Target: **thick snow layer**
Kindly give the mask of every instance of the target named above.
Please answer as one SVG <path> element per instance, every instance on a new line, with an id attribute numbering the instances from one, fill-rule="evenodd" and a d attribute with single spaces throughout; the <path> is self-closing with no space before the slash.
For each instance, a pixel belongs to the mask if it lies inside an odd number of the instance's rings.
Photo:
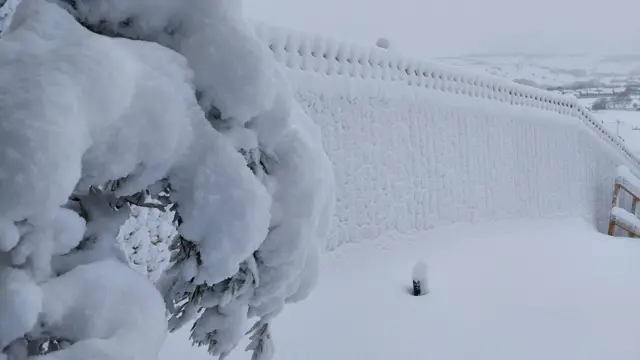
<path id="1" fill-rule="evenodd" d="M 20 239 L 20 234 L 18 228 L 13 224 L 15 223 L 5 220 L 0 220 L 0 250 L 5 252 L 9 251 L 17 245 Z"/>
<path id="2" fill-rule="evenodd" d="M 5 267 L 2 263 L 3 268 L 0 271 L 0 320 L 0 349 L 4 349 L 8 344 L 32 329 L 37 323 L 39 314 L 42 309 L 42 292 L 40 288 L 30 277 L 28 273 L 22 270 Z"/>
<path id="3" fill-rule="evenodd" d="M 562 218 L 558 219 L 498 222 L 479 225 L 457 225 L 421 233 L 407 238 L 390 235 L 365 244 L 347 246 L 324 255 L 321 261 L 322 280 L 310 298 L 301 304 L 289 307 L 274 323 L 277 360 L 363 359 L 444 360 L 493 359 L 498 360 L 578 359 L 593 360 L 609 359 L 630 360 L 640 357 L 638 344 L 640 315 L 636 308 L 640 300 L 640 243 L 620 238 L 613 238 L 597 233 L 593 226 L 579 219 Z M 186 331 L 169 336 L 159 360 L 182 358 L 205 360 L 209 357 L 204 350 L 190 348 Z M 417 260 L 426 260 L 430 270 L 430 293 L 421 297 L 411 297 L 411 268 Z M 248 355 L 240 352 L 231 355 L 230 360 L 249 359 Z"/>
<path id="4" fill-rule="evenodd" d="M 303 269 L 307 266 L 313 267 L 313 262 L 306 263 L 314 255 L 308 253 L 317 251 L 315 241 L 326 239 L 330 228 L 330 222 L 334 207 L 335 190 L 332 165 L 324 154 L 320 134 L 317 127 L 296 104 L 292 113 L 291 126 L 281 140 L 273 149 L 277 162 L 267 181 L 272 184 L 274 201 L 272 227 L 267 237 L 260 247 L 258 268 L 260 279 L 251 303 L 253 307 L 251 315 L 263 316 L 284 306 L 286 298 L 297 293 L 299 297 L 304 291 L 298 287 L 307 287 L 316 282 L 310 276 L 314 269 Z"/>
<path id="5" fill-rule="evenodd" d="M 636 234 L 640 234 L 640 219 L 637 218 L 637 216 L 620 207 L 614 207 L 611 211 L 611 220 L 621 225 L 626 229 Z"/>
<path id="6" fill-rule="evenodd" d="M 616 179 L 616 183 L 617 183 L 623 186 L 628 190 L 632 192 L 636 196 L 640 196 L 640 179 L 635 175 L 631 171 L 628 167 L 624 166 L 620 166 L 617 168 Z"/>
<path id="7" fill-rule="evenodd" d="M 225 120 L 232 120 L 237 123 L 243 124 L 271 108 L 282 88 L 279 80 L 274 75 L 276 64 L 268 50 L 253 33 L 253 29 L 242 18 L 241 1 L 227 0 L 212 2 L 207 0 L 191 1 L 181 27 L 182 37 L 178 36 L 179 44 L 171 47 L 187 58 L 190 66 L 197 75 L 194 79 L 194 84 L 199 91 L 199 101 L 205 112 L 209 112 L 213 106 L 219 110 Z"/>
<path id="8" fill-rule="evenodd" d="M 569 214 L 595 220 L 602 230 L 609 220 L 611 194 L 617 167 L 622 164 L 634 167 L 618 150 L 602 140 L 593 131 L 571 116 L 524 106 L 515 106 L 505 102 L 416 87 L 410 87 L 400 82 L 356 79 L 344 76 L 330 76 L 291 70 L 288 74 L 297 91 L 297 97 L 307 112 L 321 127 L 325 147 L 336 172 L 337 194 L 335 226 L 324 248 L 333 249 L 342 244 L 377 238 L 390 231 L 411 232 L 459 222 L 473 222 L 485 220 Z"/>
<path id="9" fill-rule="evenodd" d="M 281 68 L 250 26 L 241 17 L 240 2 L 197 0 L 184 7 L 173 1 L 101 1 L 78 0 L 73 2 L 70 12 L 86 26 L 104 33 L 158 42 L 183 55 L 193 73 L 191 77 L 197 99 L 211 123 L 190 124 L 195 137 L 190 141 L 185 154 L 174 161 L 167 173 L 170 184 L 171 200 L 177 203 L 180 235 L 197 247 L 198 255 L 187 254 L 188 246 L 184 246 L 177 262 L 159 282 L 162 289 L 166 290 L 173 326 L 195 314 L 201 299 L 195 294 L 188 308 L 174 311 L 173 304 L 181 302 L 184 296 L 202 290 L 194 288 L 203 284 L 212 286 L 203 297 L 206 309 L 196 324 L 193 334 L 194 342 L 209 345 L 211 354 L 224 354 L 236 346 L 236 340 L 244 334 L 241 320 L 245 317 L 270 317 L 278 313 L 286 302 L 303 299 L 316 281 L 315 242 L 328 235 L 335 192 L 332 167 L 323 149 L 319 129 L 295 102 Z M 147 16 L 146 9 L 154 5 L 154 15 Z M 242 284 L 240 291 L 227 283 Z"/>
<path id="10" fill-rule="evenodd" d="M 42 312 L 39 317 L 39 326 L 32 331 L 32 335 L 49 332 L 74 343 L 66 349 L 37 358 L 44 360 L 77 360 L 90 359 L 117 360 L 126 359 L 155 360 L 165 340 L 167 331 L 165 318 L 164 303 L 161 296 L 147 278 L 131 269 L 125 264 L 112 260 L 106 260 L 80 266 L 61 276 L 50 280 L 42 284 L 43 304 Z"/>
<path id="11" fill-rule="evenodd" d="M 180 202 L 183 235 L 194 242 L 213 239 L 204 245 L 200 278 L 212 284 L 233 275 L 241 262 L 251 254 L 265 237 L 269 226 L 270 197 L 265 188 L 246 166 L 244 158 L 236 151 L 231 142 L 211 127 L 197 101 L 191 84 L 192 74 L 185 58 L 173 51 L 153 43 L 103 37 L 88 31 L 64 10 L 44 0 L 23 1 L 14 14 L 11 26 L 0 43 L 0 92 L 12 95 L 0 97 L 0 107 L 5 115 L 0 128 L 0 201 L 0 219 L 11 221 L 52 219 L 74 189 L 85 191 L 92 185 L 99 186 L 110 180 L 126 178 L 114 194 L 118 196 L 134 193 L 171 174 L 174 198 Z M 13 241 L 8 238 L 1 245 L 5 247 Z M 33 77 L 33 73 L 42 73 L 44 77 Z"/>
<path id="12" fill-rule="evenodd" d="M 253 27 L 242 20 L 240 2 L 230 1 L 213 2 L 200 0 L 187 7 L 176 6 L 174 2 L 164 1 L 155 10 L 155 15 L 147 17 L 143 10 L 155 1 L 143 1 L 132 4 L 115 1 L 97 2 L 83 0 L 74 2 L 76 17 L 105 31 L 156 41 L 182 54 L 194 73 L 193 80 L 200 105 L 209 116 L 214 126 L 230 139 L 238 150 L 250 150 L 258 147 L 274 159 L 267 166 L 269 175 L 263 180 L 274 200 L 271 210 L 273 217 L 270 223 L 244 221 L 263 212 L 264 204 L 271 205 L 262 194 L 249 193 L 243 198 L 244 189 L 254 185 L 246 179 L 236 179 L 236 191 L 218 192 L 209 188 L 219 185 L 199 182 L 200 178 L 226 182 L 222 175 L 203 177 L 204 170 L 233 166 L 209 155 L 192 153 L 193 162 L 210 162 L 196 173 L 182 169 L 182 162 L 170 172 L 174 197 L 180 204 L 180 214 L 199 214 L 205 219 L 220 218 L 213 223 L 191 221 L 182 225 L 180 231 L 188 239 L 205 248 L 204 260 L 212 266 L 219 263 L 221 268 L 208 270 L 227 275 L 234 263 L 213 258 L 212 248 L 229 247 L 223 257 L 242 254 L 246 257 L 261 244 L 254 241 L 270 227 L 272 231 L 261 247 L 261 257 L 272 272 L 264 275 L 260 287 L 276 286 L 280 288 L 288 284 L 281 281 L 283 275 L 300 273 L 310 242 L 327 234 L 333 193 L 332 170 L 324 152 L 317 128 L 293 102 L 287 82 L 268 48 L 255 36 Z M 206 213 L 190 193 L 184 198 L 182 187 L 198 185 L 214 204 L 255 203 L 254 212 L 226 208 L 224 212 Z M 212 154 L 223 154 L 222 159 L 236 159 L 214 134 L 204 142 Z M 200 273 L 196 281 L 214 282 L 225 279 Z M 259 303 L 282 289 L 271 289 L 254 301 Z M 203 130 L 201 137 L 207 137 L 209 132 Z M 127 18 L 129 25 L 121 26 Z"/>
<path id="13" fill-rule="evenodd" d="M 199 246 L 201 253 L 201 260 L 207 266 L 200 266 L 196 275 L 196 283 L 214 284 L 237 273 L 239 263 L 251 255 L 265 238 L 269 227 L 271 198 L 265 189 L 247 167 L 244 159 L 227 140 L 208 123 L 194 124 L 194 130 L 199 134 L 192 145 L 194 150 L 174 165 L 169 174 L 173 191 L 171 195 L 172 201 L 178 202 L 184 222 L 179 229 L 180 234 Z M 184 267 L 185 280 L 192 277 Z M 195 263 L 196 259 L 190 260 Z"/>
<path id="14" fill-rule="evenodd" d="M 84 0 L 73 1 L 76 9 L 73 14 L 84 22 L 126 37 L 155 41 L 177 51 L 188 59 L 191 68 L 196 74 L 193 80 L 198 91 L 199 101 L 205 112 L 210 112 L 215 107 L 222 115 L 224 120 L 229 120 L 242 124 L 270 109 L 280 90 L 278 82 L 273 75 L 275 65 L 268 50 L 254 34 L 253 28 L 242 17 L 241 2 L 233 0 L 213 1 L 201 0 L 191 1 L 189 6 L 184 6 L 178 1 L 164 1 L 148 0 L 130 1 L 108 0 L 99 2 Z"/>
<path id="15" fill-rule="evenodd" d="M 63 10 L 45 1 L 24 1 L 14 15 L 11 28 L 0 43 L 0 91 L 12 95 L 1 97 L 0 106 L 4 114 L 0 131 L 2 150 L 0 154 L 0 216 L 14 221 L 42 216 L 65 203 L 78 182 L 80 189 L 130 175 L 123 191 L 143 188 L 163 176 L 174 159 L 184 153 L 184 140 L 190 130 L 189 121 L 196 116 L 197 103 L 185 101 L 178 106 L 167 106 L 191 93 L 185 60 L 173 52 L 153 44 L 111 39 L 95 35 L 85 29 Z M 32 73 L 41 73 L 43 77 L 34 77 Z"/>

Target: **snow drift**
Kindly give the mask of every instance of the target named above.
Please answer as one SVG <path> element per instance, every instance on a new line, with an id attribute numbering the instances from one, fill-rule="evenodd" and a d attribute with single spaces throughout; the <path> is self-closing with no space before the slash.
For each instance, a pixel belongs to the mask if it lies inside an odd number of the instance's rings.
<path id="1" fill-rule="evenodd" d="M 640 336 L 638 304 L 640 300 L 640 243 L 621 238 L 613 239 L 596 231 L 592 225 L 579 218 L 513 220 L 475 224 L 457 224 L 407 236 L 385 236 L 374 241 L 343 247 L 322 256 L 321 265 L 323 280 L 307 301 L 287 309 L 274 325 L 278 360 L 362 359 L 367 360 L 458 360 L 481 359 L 504 360 L 574 359 L 597 360 L 607 359 L 632 360 L 640 356 L 636 339 Z M 429 265 L 430 294 L 422 297 L 409 297 L 411 267 L 417 259 L 425 260 Z M 207 360 L 207 354 L 198 349 L 191 349 L 177 336 L 170 336 L 160 355 L 160 360 L 170 360 L 180 357 L 196 360 Z M 228 360 L 248 360 L 247 356 L 236 355 Z"/>

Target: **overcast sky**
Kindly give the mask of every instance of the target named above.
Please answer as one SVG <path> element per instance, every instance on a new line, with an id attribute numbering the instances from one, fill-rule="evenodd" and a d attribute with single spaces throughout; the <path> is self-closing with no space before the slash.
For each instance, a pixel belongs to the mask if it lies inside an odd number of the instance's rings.
<path id="1" fill-rule="evenodd" d="M 373 44 L 378 37 L 389 37 L 393 48 L 407 55 L 424 56 L 443 56 L 473 53 L 519 52 L 552 53 L 624 53 L 640 51 L 640 0 L 366 0 L 244 0 L 245 12 L 249 17 L 300 30 L 365 44 Z"/>

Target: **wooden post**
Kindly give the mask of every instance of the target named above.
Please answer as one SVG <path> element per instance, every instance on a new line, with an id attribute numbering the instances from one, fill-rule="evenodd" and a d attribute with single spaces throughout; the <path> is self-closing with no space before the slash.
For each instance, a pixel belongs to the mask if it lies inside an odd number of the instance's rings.
<path id="1" fill-rule="evenodd" d="M 636 209 L 638 200 L 634 194 L 632 194 L 633 197 L 631 211 L 632 214 L 637 217 Z M 634 233 L 632 231 L 628 231 L 628 233 L 629 237 L 633 238 L 636 237 Z"/>
<path id="2" fill-rule="evenodd" d="M 617 207 L 619 202 L 619 197 L 621 186 L 622 188 L 621 184 L 617 183 L 616 183 L 614 187 L 614 189 L 612 201 L 612 208 L 615 207 Z"/>
<path id="3" fill-rule="evenodd" d="M 618 206 L 619 196 L 621 186 L 619 183 L 616 183 L 614 187 L 613 197 L 612 202 L 612 209 Z M 608 235 L 614 236 L 615 234 L 615 221 L 612 219 L 610 219 L 608 231 Z"/>
<path id="4" fill-rule="evenodd" d="M 413 281 L 413 296 L 421 296 L 422 294 L 420 281 L 414 280 Z"/>
<path id="5" fill-rule="evenodd" d="M 615 222 L 612 220 L 610 220 L 608 231 L 608 235 L 613 236 L 615 235 Z"/>

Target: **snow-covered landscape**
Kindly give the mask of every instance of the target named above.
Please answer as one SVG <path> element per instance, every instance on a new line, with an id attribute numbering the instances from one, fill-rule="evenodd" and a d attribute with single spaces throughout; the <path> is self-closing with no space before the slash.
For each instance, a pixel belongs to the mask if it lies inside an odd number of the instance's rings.
<path id="1" fill-rule="evenodd" d="M 541 88 L 563 87 L 569 89 L 573 87 L 585 87 L 590 84 L 611 88 L 620 88 L 627 84 L 637 84 L 640 80 L 640 53 L 634 53 L 611 55 L 579 54 L 566 55 L 558 54 L 474 54 L 455 57 L 448 57 L 438 58 L 439 61 L 462 67 L 478 69 L 495 76 L 504 77 L 514 81 L 527 82 Z"/>
<path id="2" fill-rule="evenodd" d="M 639 357 L 640 243 L 630 237 L 640 226 L 634 196 L 613 194 L 614 186 L 640 193 L 640 56 L 631 51 L 605 54 L 538 54 L 514 52 L 424 57 L 397 47 L 393 37 L 362 43 L 273 24 L 267 16 L 252 19 L 263 5 L 247 0 L 194 0 L 187 5 L 175 0 L 0 0 L 0 360 L 172 360 L 177 358 L 234 360 L 539 359 L 633 360 Z"/>

